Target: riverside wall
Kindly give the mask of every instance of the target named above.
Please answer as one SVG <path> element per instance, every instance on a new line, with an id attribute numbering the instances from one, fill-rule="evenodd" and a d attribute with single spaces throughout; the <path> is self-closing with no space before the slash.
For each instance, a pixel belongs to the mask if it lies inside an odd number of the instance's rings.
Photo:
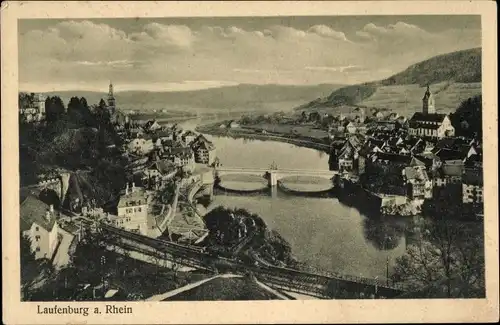
<path id="1" fill-rule="evenodd" d="M 382 214 L 386 211 L 392 209 L 396 210 L 405 207 L 411 203 L 406 196 L 396 195 L 387 195 L 375 193 L 363 188 L 360 184 L 352 182 L 348 180 L 343 180 L 341 185 L 334 190 L 341 202 L 354 207 L 368 215 L 378 215 Z"/>
<path id="2" fill-rule="evenodd" d="M 307 148 L 319 150 L 329 153 L 330 149 L 328 145 L 316 139 L 300 138 L 288 137 L 284 135 L 280 134 L 262 134 L 249 132 L 235 131 L 229 131 L 226 129 L 218 130 L 218 129 L 198 127 L 196 130 L 198 132 L 208 134 L 215 136 L 252 139 L 266 141 L 272 141 L 288 143 Z"/>

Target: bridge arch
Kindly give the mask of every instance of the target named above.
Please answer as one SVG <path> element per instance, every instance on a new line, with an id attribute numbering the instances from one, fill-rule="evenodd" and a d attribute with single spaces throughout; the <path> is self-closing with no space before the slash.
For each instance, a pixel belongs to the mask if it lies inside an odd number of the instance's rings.
<path id="1" fill-rule="evenodd" d="M 291 176 L 311 176 L 323 178 L 333 181 L 334 176 L 339 173 L 336 171 L 325 170 L 323 171 L 317 170 L 285 169 L 248 168 L 236 167 L 220 167 L 215 169 L 215 175 L 218 179 L 222 176 L 232 174 L 238 174 L 257 175 L 267 179 L 268 181 L 268 185 L 272 187 L 277 185 L 278 181 L 283 178 Z"/>
<path id="2" fill-rule="evenodd" d="M 39 195 L 39 199 L 43 202 L 49 205 L 53 205 L 55 207 L 60 207 L 62 203 L 61 201 L 60 194 L 55 190 L 49 187 L 45 187 L 47 188 L 42 189 Z"/>

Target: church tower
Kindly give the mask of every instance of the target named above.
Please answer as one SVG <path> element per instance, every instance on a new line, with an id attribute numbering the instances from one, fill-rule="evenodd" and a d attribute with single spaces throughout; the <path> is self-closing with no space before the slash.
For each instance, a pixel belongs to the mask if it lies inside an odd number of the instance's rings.
<path id="1" fill-rule="evenodd" d="M 434 114 L 435 112 L 435 108 L 434 97 L 430 90 L 430 89 L 429 85 L 427 85 L 427 89 L 422 100 L 423 102 L 423 114 Z"/>
<path id="2" fill-rule="evenodd" d="M 113 85 L 110 81 L 108 96 L 107 100 L 108 108 L 110 114 L 114 114 L 116 108 L 115 104 L 115 100 L 113 92 Z"/>

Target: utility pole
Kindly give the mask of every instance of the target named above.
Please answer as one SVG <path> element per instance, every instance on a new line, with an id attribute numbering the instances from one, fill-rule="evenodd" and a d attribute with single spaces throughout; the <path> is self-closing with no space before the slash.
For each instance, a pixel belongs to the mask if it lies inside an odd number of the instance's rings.
<path id="1" fill-rule="evenodd" d="M 386 284 L 388 288 L 389 286 L 389 255 L 387 255 L 386 260 Z M 388 246 L 388 240 L 392 239 L 390 238 L 392 237 L 385 237 L 384 244 L 386 252 L 387 254 Z"/>
<path id="2" fill-rule="evenodd" d="M 101 283 L 103 290 L 104 293 L 104 266 L 106 262 L 106 260 L 105 256 L 101 256 L 100 263 L 101 261 Z"/>
<path id="3" fill-rule="evenodd" d="M 387 255 L 386 266 L 386 275 L 387 283 L 387 287 L 389 287 L 389 258 Z"/>

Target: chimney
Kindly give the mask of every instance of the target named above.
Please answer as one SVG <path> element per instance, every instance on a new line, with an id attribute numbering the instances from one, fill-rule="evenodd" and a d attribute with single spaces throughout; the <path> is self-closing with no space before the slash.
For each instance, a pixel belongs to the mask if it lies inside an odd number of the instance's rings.
<path id="1" fill-rule="evenodd" d="M 45 217 L 46 221 L 50 221 L 51 217 L 50 215 L 50 211 L 46 211 L 46 213 Z"/>
<path id="2" fill-rule="evenodd" d="M 132 182 L 132 192 L 136 191 L 135 190 L 135 182 Z"/>
<path id="3" fill-rule="evenodd" d="M 52 214 L 54 211 L 54 206 L 51 204 L 49 207 L 49 210 Z"/>
<path id="4" fill-rule="evenodd" d="M 125 193 L 127 196 L 129 192 L 129 185 L 127 181 L 127 183 Z"/>

